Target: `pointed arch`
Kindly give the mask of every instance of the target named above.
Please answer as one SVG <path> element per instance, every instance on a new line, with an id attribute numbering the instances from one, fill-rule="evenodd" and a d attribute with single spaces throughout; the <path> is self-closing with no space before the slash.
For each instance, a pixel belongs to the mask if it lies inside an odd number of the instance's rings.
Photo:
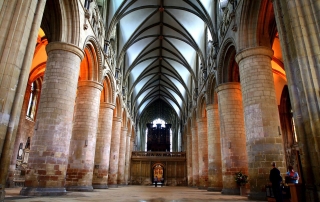
<path id="1" fill-rule="evenodd" d="M 113 111 L 113 117 L 120 119 L 121 119 L 122 115 L 122 100 L 119 95 L 117 95 L 115 103 L 116 105 L 115 109 Z"/>
<path id="2" fill-rule="evenodd" d="M 47 1 L 46 4 L 41 26 L 45 32 L 49 42 L 57 41 L 69 43 L 78 46 L 80 41 L 80 18 L 79 9 L 78 5 L 79 5 L 77 0 L 61 0 L 59 1 Z"/>
<path id="3" fill-rule="evenodd" d="M 206 113 L 206 98 L 204 93 L 201 93 L 198 98 L 197 107 L 197 117 L 198 119 L 203 118 L 205 118 L 207 116 Z"/>
<path id="4" fill-rule="evenodd" d="M 102 53 L 100 48 L 99 43 L 94 36 L 88 36 L 85 41 L 84 44 L 83 50 L 85 51 L 85 58 L 82 60 L 85 60 L 86 59 L 90 61 L 94 64 L 93 68 L 88 71 L 88 76 L 87 74 L 88 79 L 86 80 L 90 80 L 98 82 L 102 82 L 103 78 L 103 68 L 102 61 L 103 61 L 102 57 Z M 81 76 L 81 71 L 80 74 Z"/>
<path id="5" fill-rule="evenodd" d="M 128 120 L 127 119 L 128 115 L 127 117 L 127 112 L 125 108 L 122 108 L 122 126 L 123 128 L 127 128 L 127 124 Z"/>
<path id="6" fill-rule="evenodd" d="M 218 60 L 219 61 L 217 71 L 217 83 L 218 85 L 222 84 L 226 82 L 240 82 L 239 72 L 239 68 L 238 65 L 235 60 L 236 52 L 236 48 L 234 44 L 235 44 L 232 38 L 228 38 L 222 45 Z"/>
<path id="7" fill-rule="evenodd" d="M 115 104 L 115 89 L 114 80 L 112 76 L 109 71 L 104 77 L 103 82 L 102 80 L 103 85 L 103 89 L 101 95 L 101 102 L 112 103 L 110 104 Z"/>
<path id="8" fill-rule="evenodd" d="M 239 29 L 239 46 L 237 50 L 240 51 L 244 49 L 252 47 L 261 46 L 271 47 L 273 37 L 275 34 L 276 25 L 272 1 L 244 1 L 241 13 L 240 20 L 241 23 Z"/>
<path id="9" fill-rule="evenodd" d="M 206 87 L 206 97 L 207 105 L 212 104 L 213 104 L 213 102 L 215 91 L 215 87 L 217 86 L 216 82 L 217 82 L 215 75 L 212 73 L 211 72 L 208 76 Z"/>

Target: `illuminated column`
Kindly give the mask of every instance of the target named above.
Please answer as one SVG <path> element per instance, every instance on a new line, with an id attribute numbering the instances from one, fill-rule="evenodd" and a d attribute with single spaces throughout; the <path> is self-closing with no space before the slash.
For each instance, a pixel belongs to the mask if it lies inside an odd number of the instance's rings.
<path id="1" fill-rule="evenodd" d="M 192 139 L 192 168 L 193 182 L 193 186 L 196 187 L 198 186 L 199 182 L 199 176 L 198 153 L 198 140 L 197 127 L 195 122 L 193 127 L 191 127 Z"/>
<path id="2" fill-rule="evenodd" d="M 117 184 L 118 169 L 119 161 L 120 140 L 121 134 L 121 118 L 117 117 L 113 117 L 112 132 L 111 140 L 110 155 L 109 173 L 108 180 L 108 186 L 111 187 L 118 187 Z"/>
<path id="3" fill-rule="evenodd" d="M 65 184 L 66 173 L 68 162 L 70 141 L 72 132 L 72 124 L 79 72 L 80 67 L 80 63 L 84 55 L 83 51 L 74 45 L 60 42 L 50 42 L 46 48 L 48 57 L 40 101 L 37 116 L 37 120 L 33 137 L 31 141 L 31 147 L 28 166 L 26 173 L 25 187 L 21 190 L 20 194 L 25 195 L 61 195 L 66 193 Z"/>
<path id="4" fill-rule="evenodd" d="M 234 82 L 229 83 L 221 84 L 216 89 L 218 96 L 219 111 L 220 121 L 221 141 L 222 163 L 222 173 L 223 185 L 222 194 L 239 194 L 240 192 L 239 188 L 236 183 L 234 179 L 236 172 L 241 172 L 247 175 L 248 169 L 247 160 L 246 145 L 246 141 L 243 116 L 242 98 L 240 86 L 240 83 Z"/>
<path id="5" fill-rule="evenodd" d="M 192 139 L 191 126 L 188 125 L 187 128 L 187 145 L 188 145 L 186 149 L 187 153 L 187 165 L 188 181 L 188 186 L 193 186 L 193 179 L 192 162 Z"/>
<path id="6" fill-rule="evenodd" d="M 76 101 L 74 118 L 72 136 L 70 146 L 68 167 L 67 171 L 66 180 L 66 187 L 68 191 L 93 191 L 92 182 L 94 163 L 94 159 L 96 143 L 96 138 L 98 121 L 100 101 L 100 96 L 103 86 L 99 83 L 92 81 L 79 81 L 77 97 Z"/>
<path id="7" fill-rule="evenodd" d="M 98 126 L 96 146 L 94 167 L 92 185 L 94 189 L 104 189 L 108 188 L 108 174 L 109 170 L 110 150 L 111 139 L 112 125 L 113 112 L 115 105 L 108 103 L 101 103 L 100 106 Z"/>
<path id="8" fill-rule="evenodd" d="M 129 181 L 130 162 L 131 153 L 133 148 L 133 139 L 131 142 L 131 133 L 129 134 L 127 134 L 126 147 L 125 165 L 125 185 L 128 185 Z"/>
<path id="9" fill-rule="evenodd" d="M 282 138 L 279 134 L 278 127 L 280 126 L 278 106 L 276 101 L 276 97 L 271 63 L 271 59 L 273 55 L 273 51 L 269 48 L 263 47 L 257 47 L 244 50 L 237 55 L 236 59 L 239 65 L 244 112 L 247 144 L 247 148 L 249 168 L 250 196 L 256 198 L 262 198 L 265 193 L 262 191 L 261 187 L 268 182 L 270 167 L 272 161 L 276 161 L 277 167 L 282 168 L 282 172 L 285 172 L 284 151 Z"/>
<path id="10" fill-rule="evenodd" d="M 208 143 L 207 124 L 207 117 L 205 117 L 203 118 L 197 119 L 198 137 L 198 156 L 199 176 L 199 182 L 198 187 L 202 189 L 207 189 L 208 187 Z"/>
<path id="11" fill-rule="evenodd" d="M 124 185 L 125 183 L 125 171 L 126 149 L 126 145 L 127 135 L 128 129 L 125 127 L 121 127 L 120 147 L 119 152 L 119 158 L 118 169 L 117 184 L 120 185 Z"/>
<path id="12" fill-rule="evenodd" d="M 221 191 L 222 189 L 222 165 L 221 156 L 220 123 L 218 107 L 218 104 L 212 104 L 207 106 L 207 116 L 208 138 L 208 182 L 209 180 L 208 187 L 208 191 Z"/>

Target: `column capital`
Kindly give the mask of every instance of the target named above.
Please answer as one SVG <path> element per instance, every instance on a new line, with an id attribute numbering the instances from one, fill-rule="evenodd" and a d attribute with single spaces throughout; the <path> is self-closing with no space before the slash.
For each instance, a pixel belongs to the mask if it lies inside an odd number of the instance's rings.
<path id="1" fill-rule="evenodd" d="M 127 127 L 121 127 L 121 131 L 128 131 Z"/>
<path id="2" fill-rule="evenodd" d="M 122 122 L 122 118 L 120 117 L 113 117 L 113 121 L 118 122 Z"/>
<path id="3" fill-rule="evenodd" d="M 274 54 L 272 49 L 268 47 L 260 46 L 259 47 L 249 48 L 243 50 L 238 53 L 235 58 L 236 61 L 239 65 L 239 62 L 243 59 L 251 56 L 260 55 L 264 55 L 270 57 L 271 60 L 273 55 Z"/>
<path id="4" fill-rule="evenodd" d="M 95 81 L 85 80 L 83 81 L 79 81 L 78 84 L 78 88 L 81 87 L 91 87 L 96 88 L 101 91 L 102 91 L 103 87 L 104 86 L 100 83 Z"/>
<path id="5" fill-rule="evenodd" d="M 206 109 L 207 111 L 215 109 L 214 108 L 215 104 L 208 104 L 206 107 Z"/>
<path id="6" fill-rule="evenodd" d="M 221 84 L 220 85 L 215 88 L 217 89 L 215 89 L 217 93 L 220 91 L 222 91 L 228 89 L 239 89 L 241 92 L 241 86 L 239 82 L 229 82 Z"/>
<path id="7" fill-rule="evenodd" d="M 100 103 L 100 108 L 109 108 L 113 110 L 115 108 L 115 104 L 105 102 L 101 102 L 103 103 Z"/>
<path id="8" fill-rule="evenodd" d="M 66 51 L 71 52 L 78 56 L 80 59 L 81 61 L 84 57 L 84 51 L 78 47 L 72 44 L 67 43 L 63 42 L 51 42 L 46 46 L 46 50 L 47 54 L 52 51 L 57 50 L 62 50 Z"/>
<path id="9" fill-rule="evenodd" d="M 207 122 L 206 119 L 208 117 L 200 117 L 202 118 L 197 118 L 196 121 L 197 123 L 206 122 Z"/>

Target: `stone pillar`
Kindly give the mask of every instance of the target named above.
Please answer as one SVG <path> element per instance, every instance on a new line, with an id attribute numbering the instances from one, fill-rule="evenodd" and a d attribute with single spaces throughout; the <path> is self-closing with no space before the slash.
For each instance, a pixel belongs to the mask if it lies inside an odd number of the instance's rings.
<path id="1" fill-rule="evenodd" d="M 206 107 L 207 112 L 207 116 L 208 138 L 208 191 L 221 191 L 222 189 L 222 168 L 221 153 L 220 130 L 220 121 L 219 117 L 218 104 L 211 104 Z"/>
<path id="2" fill-rule="evenodd" d="M 127 135 L 128 129 L 125 127 L 121 127 L 120 145 L 119 154 L 118 172 L 117 181 L 118 185 L 124 185 L 125 183 L 125 171 L 126 149 L 126 145 Z"/>
<path id="3" fill-rule="evenodd" d="M 208 143 L 207 124 L 207 118 L 205 117 L 203 117 L 197 120 L 198 136 L 198 156 L 199 176 L 199 181 L 198 188 L 203 189 L 207 189 L 208 187 Z"/>
<path id="4" fill-rule="evenodd" d="M 108 189 L 108 174 L 109 170 L 110 150 L 111 139 L 112 125 L 113 112 L 115 105 L 108 103 L 100 103 L 100 107 L 99 116 L 97 136 L 95 155 L 94 167 L 92 185 L 94 189 Z"/>
<path id="5" fill-rule="evenodd" d="M 19 100 L 19 113 L 21 109 L 24 94 L 30 70 L 30 66 L 32 62 L 32 58 L 35 48 L 37 33 L 32 32 L 35 26 L 39 29 L 42 17 L 38 15 L 44 10 L 45 2 L 37 2 L 13 0 L 6 2 L 3 1 L 0 12 L 0 26 L 2 33 L 0 36 L 0 45 L 1 49 L 0 54 L 0 70 L 1 81 L 0 85 L 1 89 L 0 100 L 1 100 L 0 107 L 0 156 L 2 156 L 3 148 L 6 137 L 7 130 L 14 127 L 15 129 L 16 125 L 9 125 L 10 117 L 12 109 L 14 106 L 14 100 Z M 41 8 L 38 12 L 36 10 L 38 3 Z M 28 69 L 24 69 L 25 65 L 24 63 L 28 63 Z M 17 86 L 21 86 L 21 92 L 18 92 Z M 27 46 L 30 45 L 29 41 L 33 42 L 32 46 Z M 1 164 L 1 170 L 5 166 Z M 19 117 L 20 113 L 15 116 Z M 20 121 L 16 120 L 16 124 Z"/>
<path id="6" fill-rule="evenodd" d="M 130 159 L 133 146 L 132 148 L 133 141 L 132 143 L 131 140 L 131 133 L 129 134 L 127 134 L 126 147 L 125 164 L 125 185 L 128 185 L 129 181 L 129 177 L 130 163 Z"/>
<path id="7" fill-rule="evenodd" d="M 188 186 L 193 186 L 193 178 L 192 161 L 192 139 L 191 126 L 188 125 L 187 128 L 187 149 L 186 147 L 187 155 L 187 165 L 188 181 Z"/>
<path id="8" fill-rule="evenodd" d="M 121 118 L 117 117 L 113 117 L 112 132 L 111 140 L 110 155 L 110 161 L 109 170 L 108 183 L 109 187 L 118 187 L 117 184 L 118 169 L 119 157 L 120 144 L 121 128 Z"/>
<path id="9" fill-rule="evenodd" d="M 79 81 L 78 87 L 78 91 L 76 101 L 74 118 L 72 136 L 70 144 L 69 159 L 67 172 L 66 179 L 66 187 L 68 191 L 93 191 L 92 182 L 94 163 L 97 131 L 99 112 L 100 100 L 100 96 L 103 86 L 99 83 L 92 81 Z"/>
<path id="10" fill-rule="evenodd" d="M 289 1 L 273 0 L 274 13 L 277 24 L 286 74 L 288 82 L 288 86 L 299 147 L 299 156 L 302 165 L 300 173 L 306 189 L 306 196 L 305 200 L 312 202 L 320 200 L 320 174 L 319 170 L 320 164 L 319 154 L 320 142 L 320 114 L 319 105 L 320 99 L 319 95 L 320 87 L 319 82 L 320 62 L 320 56 L 319 52 L 320 46 L 319 33 L 319 11 L 320 13 L 319 0 L 307 1 L 301 0 Z"/>
<path id="11" fill-rule="evenodd" d="M 42 19 L 43 13 L 45 7 L 46 1 L 27 1 L 14 0 L 10 1 L 1 1 L 0 18 L 0 27 L 2 31 L 0 38 L 0 45 L 1 49 L 0 54 L 0 73 L 1 81 L 0 86 L 1 90 L 0 97 L 0 165 L 0 184 L 5 185 L 7 179 L 8 171 L 13 152 L 14 141 L 16 140 L 17 129 L 19 122 L 19 118 L 21 111 L 23 100 L 33 58 L 37 36 Z M 4 197 L 0 192 L 0 198 Z"/>
<path id="12" fill-rule="evenodd" d="M 196 124 L 195 122 L 193 127 L 191 127 L 192 139 L 192 168 L 193 182 L 193 186 L 196 187 L 198 186 L 199 182 L 199 172 L 198 149 L 198 137 Z"/>
<path id="13" fill-rule="evenodd" d="M 278 168 L 282 169 L 282 174 L 285 170 L 284 151 L 282 139 L 279 135 L 278 128 L 280 126 L 278 106 L 277 106 L 274 82 L 271 64 L 271 59 L 273 55 L 273 51 L 271 49 L 264 47 L 258 47 L 244 50 L 236 55 L 236 60 L 239 65 L 244 112 L 247 143 L 248 147 L 247 148 L 249 168 L 250 198 L 257 199 L 265 197 L 265 194 L 263 190 L 265 184 L 269 182 L 270 164 L 271 166 L 272 161 L 276 161 Z"/>
<path id="14" fill-rule="evenodd" d="M 242 98 L 240 86 L 240 83 L 234 82 L 229 83 L 221 84 L 216 89 L 218 95 L 219 111 L 220 119 L 221 141 L 222 163 L 222 173 L 223 185 L 222 194 L 240 194 L 240 191 L 234 179 L 235 173 L 240 171 L 245 174 L 249 173 L 248 172 L 245 132 L 244 125 L 243 115 Z"/>
<path id="15" fill-rule="evenodd" d="M 26 174 L 25 187 L 21 190 L 20 194 L 25 195 L 60 195 L 66 193 L 65 184 L 65 179 L 68 161 L 70 141 L 72 130 L 72 124 L 77 87 L 79 73 L 80 63 L 84 55 L 83 51 L 74 45 L 60 42 L 51 42 L 46 46 L 48 57 L 47 63 L 37 117 L 37 120 L 33 137 L 31 141 L 31 147 L 28 168 Z"/>

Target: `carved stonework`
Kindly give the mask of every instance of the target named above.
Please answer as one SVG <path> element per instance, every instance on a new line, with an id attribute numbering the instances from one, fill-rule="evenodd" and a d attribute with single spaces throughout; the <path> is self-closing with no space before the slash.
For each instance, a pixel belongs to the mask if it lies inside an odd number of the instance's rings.
<path id="1" fill-rule="evenodd" d="M 221 18 L 221 22 L 219 28 L 218 34 L 219 34 L 220 41 L 222 41 L 222 39 L 225 35 L 233 19 L 234 20 L 235 20 L 236 10 L 237 5 L 237 1 L 235 0 L 230 0 L 227 5 L 223 9 L 223 13 Z M 237 31 L 237 27 L 235 23 L 235 21 L 234 24 L 231 29 L 234 31 Z"/>

